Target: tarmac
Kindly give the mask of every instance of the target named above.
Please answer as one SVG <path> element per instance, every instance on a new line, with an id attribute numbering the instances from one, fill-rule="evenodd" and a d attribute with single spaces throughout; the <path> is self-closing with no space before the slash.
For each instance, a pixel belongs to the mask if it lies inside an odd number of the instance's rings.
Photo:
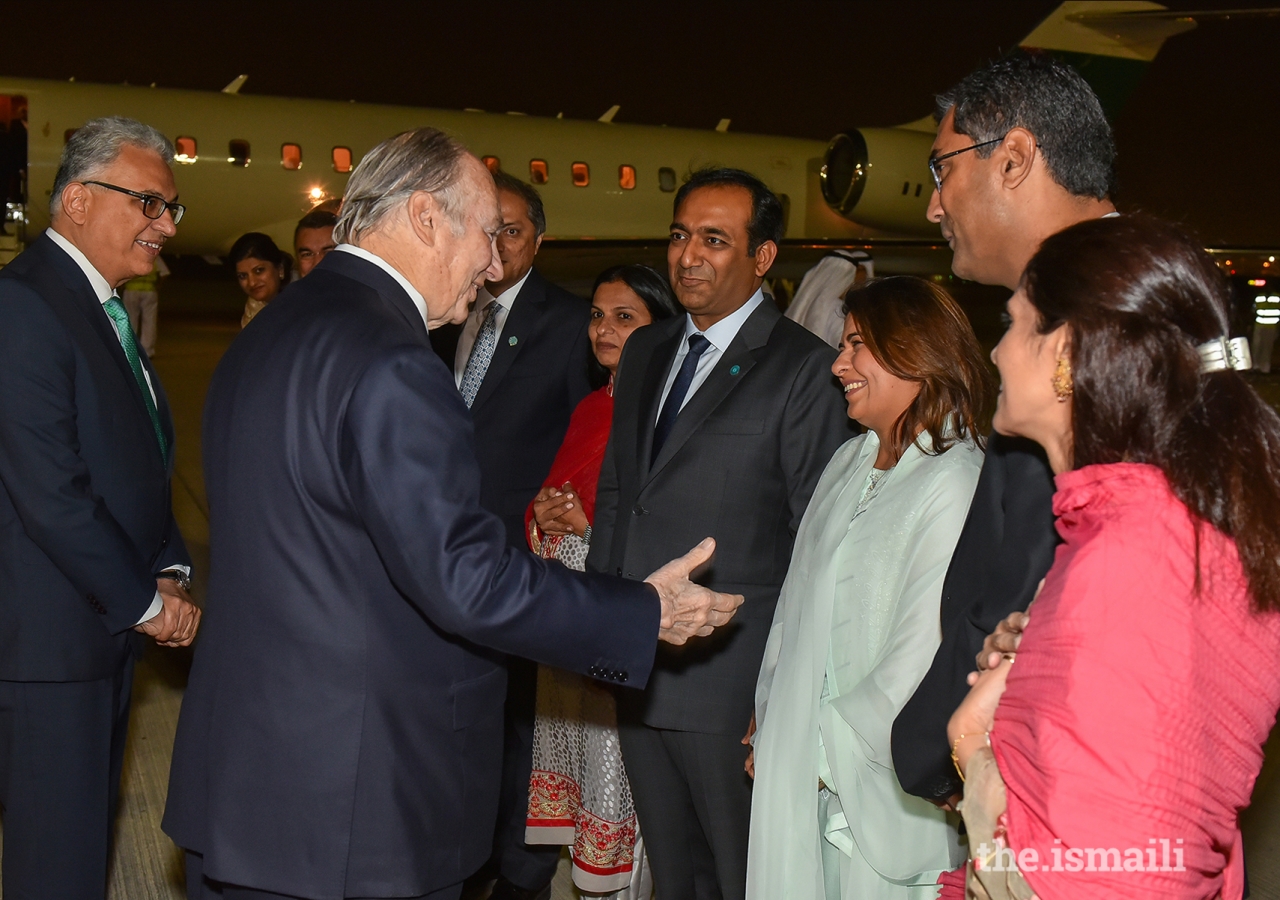
<path id="1" fill-rule="evenodd" d="M 129 740 L 124 770 L 116 843 L 110 873 L 109 900 L 180 900 L 184 897 L 182 854 L 160 830 L 173 738 L 192 651 L 150 647 L 136 669 Z M 238 322 L 242 298 L 233 284 L 204 277 L 188 280 L 177 278 L 163 282 L 158 345 L 154 360 L 173 408 L 177 437 L 173 491 L 175 513 L 194 560 L 194 595 L 203 604 L 209 556 L 208 511 L 201 466 L 200 421 L 207 386 L 219 359 L 239 331 Z M 1251 805 L 1241 817 L 1252 898 L 1280 900 L 1280 740 L 1273 732 Z M 964 302 L 985 345 L 994 342 L 988 324 L 997 322 L 1001 298 L 977 293 Z M 569 900 L 580 896 L 570 881 L 566 855 L 553 884 L 552 900 Z M 1280 375 L 1251 377 L 1261 393 L 1274 405 L 1280 406 Z"/>

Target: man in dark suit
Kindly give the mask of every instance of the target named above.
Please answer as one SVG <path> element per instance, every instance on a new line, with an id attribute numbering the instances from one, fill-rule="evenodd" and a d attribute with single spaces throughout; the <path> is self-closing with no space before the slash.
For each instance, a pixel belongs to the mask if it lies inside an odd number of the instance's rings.
<path id="1" fill-rule="evenodd" d="M 463 317 L 479 283 L 502 277 L 493 243 L 500 221 L 493 182 L 483 165 L 445 134 L 425 127 L 388 140 L 367 153 L 348 183 L 333 253 L 261 313 L 227 351 L 210 385 L 204 427 L 212 560 L 207 627 L 193 664 L 176 738 L 164 830 L 187 852 L 188 897 L 457 898 L 462 880 L 489 856 L 497 799 L 506 672 L 489 647 L 617 683 L 645 682 L 658 638 L 679 641 L 726 621 L 738 601 L 687 582 L 686 573 L 710 552 L 709 542 L 641 584 L 575 573 L 508 546 L 502 521 L 481 507 L 470 418 L 448 370 L 429 346 L 428 329 Z"/>
<path id="2" fill-rule="evenodd" d="M 174 150 L 162 135 L 142 123 L 115 117 L 91 121 L 79 129 L 65 148 L 52 195 L 50 228 L 0 274 L 0 502 L 0 802 L 4 815 L 4 897 L 76 899 L 103 898 L 130 704 L 134 657 L 144 633 L 171 647 L 189 644 L 201 615 L 185 591 L 191 562 L 171 511 L 170 494 L 174 433 L 168 406 L 156 372 L 139 348 L 116 290 L 131 278 L 148 272 L 182 214 L 169 164 Z"/>
<path id="3" fill-rule="evenodd" d="M 511 546 L 526 549 L 525 511 L 545 480 L 566 433 L 573 409 L 590 390 L 588 375 L 590 305 L 544 279 L 533 265 L 546 229 L 545 211 L 537 190 L 501 170 L 494 175 L 502 218 L 496 246 L 502 265 L 502 278 L 484 283 L 463 326 L 447 325 L 432 332 L 432 344 L 453 369 L 457 386 L 471 411 L 481 480 L 481 505 L 503 519 Z M 474 887 L 482 891 L 497 869 L 491 900 L 524 900 L 548 893 L 560 855 L 559 846 L 527 845 L 525 839 L 536 700 L 536 664 L 526 659 L 509 659 L 502 787 L 492 863 L 476 876 Z"/>
<path id="4" fill-rule="evenodd" d="M 747 599 L 733 626 L 694 647 L 660 652 L 647 688 L 628 686 L 618 692 L 619 738 L 659 896 L 666 900 L 744 896 L 750 797 L 742 737 L 751 718 L 755 686 L 778 595 L 790 561 L 793 540 L 819 476 L 837 447 L 852 435 L 840 391 L 830 374 L 836 351 L 781 314 L 761 289 L 783 231 L 781 204 L 761 181 L 741 170 L 711 169 L 695 173 L 676 195 L 668 256 L 670 276 L 678 298 L 689 314 L 633 333 L 625 348 L 615 385 L 615 418 L 600 478 L 588 570 L 636 578 L 695 532 L 716 535 L 718 557 L 700 579 L 709 586 L 743 593 Z"/>
<path id="5" fill-rule="evenodd" d="M 953 269 L 958 276 L 1015 290 L 1026 264 L 1045 238 L 1079 221 L 1116 214 L 1110 199 L 1115 152 L 1110 127 L 1091 88 L 1073 69 L 1046 56 L 1013 55 L 974 72 L 937 100 L 939 127 L 930 161 L 936 185 L 928 213 L 954 249 Z M 944 582 L 941 610 L 942 642 L 923 681 L 896 719 L 892 735 L 893 764 L 904 791 L 952 807 L 962 787 L 946 736 L 949 717 L 968 692 L 966 679 L 985 640 L 1010 613 L 1026 609 L 1051 564 L 1057 541 L 1052 510 L 1053 480 L 1043 449 L 1031 441 L 993 434 L 969 513 Z"/>

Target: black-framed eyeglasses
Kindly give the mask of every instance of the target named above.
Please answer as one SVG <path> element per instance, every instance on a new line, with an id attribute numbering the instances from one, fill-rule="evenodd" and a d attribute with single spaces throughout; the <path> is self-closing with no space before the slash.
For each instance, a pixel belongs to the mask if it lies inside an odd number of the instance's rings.
<path id="1" fill-rule="evenodd" d="M 938 164 L 952 157 L 983 147 L 999 143 L 1005 139 L 1007 134 L 998 138 L 978 143 L 931 158 L 928 162 L 928 166 L 934 181 L 936 190 L 941 193 L 942 187 L 941 173 Z"/>
<path id="2" fill-rule="evenodd" d="M 154 220 L 160 218 L 166 210 L 171 214 L 174 224 L 178 224 L 182 219 L 185 212 L 185 206 L 175 202 L 168 202 L 161 196 L 139 192 L 108 183 L 94 180 L 88 180 L 80 183 L 100 186 L 132 197 L 142 201 L 144 215 L 148 218 Z"/>

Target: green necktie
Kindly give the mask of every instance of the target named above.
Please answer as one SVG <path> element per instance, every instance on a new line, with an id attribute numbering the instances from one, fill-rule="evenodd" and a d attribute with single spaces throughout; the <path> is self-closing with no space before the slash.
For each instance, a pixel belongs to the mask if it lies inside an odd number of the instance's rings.
<path id="1" fill-rule="evenodd" d="M 127 312 L 119 299 L 114 295 L 103 303 L 103 308 L 116 325 L 121 345 L 136 381 L 140 389 L 160 447 L 162 458 L 167 464 L 167 444 L 161 426 L 156 406 L 142 366 L 135 338 Z"/>

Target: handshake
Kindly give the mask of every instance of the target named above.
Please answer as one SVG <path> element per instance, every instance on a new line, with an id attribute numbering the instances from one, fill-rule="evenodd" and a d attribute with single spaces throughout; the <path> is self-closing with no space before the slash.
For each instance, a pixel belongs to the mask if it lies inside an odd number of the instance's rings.
<path id="1" fill-rule="evenodd" d="M 684 644 L 690 637 L 710 635 L 715 628 L 727 623 L 744 600 L 743 595 L 718 593 L 688 580 L 690 574 L 711 559 L 715 549 L 715 539 L 708 537 L 683 556 L 670 562 L 650 575 L 645 581 L 656 589 L 661 601 L 660 639 L 675 645 Z"/>

